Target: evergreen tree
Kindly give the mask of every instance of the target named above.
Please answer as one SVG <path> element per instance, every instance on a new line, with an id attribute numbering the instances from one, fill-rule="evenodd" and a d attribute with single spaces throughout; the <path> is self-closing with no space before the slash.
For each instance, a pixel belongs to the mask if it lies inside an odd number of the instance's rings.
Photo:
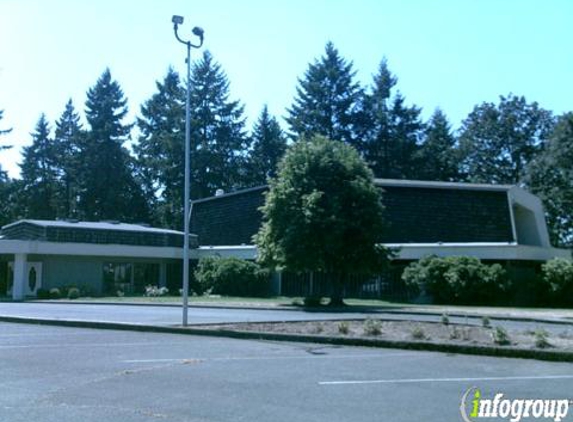
<path id="1" fill-rule="evenodd" d="M 276 173 L 276 169 L 279 161 L 285 153 L 287 145 L 285 136 L 276 118 L 270 115 L 268 111 L 268 107 L 265 105 L 253 129 L 252 137 L 251 152 L 249 158 L 249 176 L 252 186 L 267 184 L 267 177 L 273 177 Z"/>
<path id="2" fill-rule="evenodd" d="M 133 161 L 128 152 L 123 146 L 129 137 L 131 126 L 123 122 L 128 112 L 126 99 L 118 83 L 112 79 L 110 71 L 106 69 L 97 82 L 87 93 L 86 116 L 90 129 L 79 153 L 80 167 L 80 213 L 83 218 L 91 220 L 104 220 L 109 219 L 129 221 L 148 221 L 148 210 L 141 187 L 135 179 Z"/>
<path id="3" fill-rule="evenodd" d="M 397 82 L 397 78 L 390 72 L 386 59 L 382 59 L 378 71 L 374 77 L 370 92 L 365 99 L 365 112 L 367 117 L 365 122 L 363 151 L 366 159 L 377 177 L 392 178 L 409 178 L 414 179 L 419 178 L 419 164 L 416 159 L 424 126 L 420 118 L 421 109 L 415 106 L 406 106 L 404 98 L 399 92 L 393 95 L 392 91 Z"/>
<path id="4" fill-rule="evenodd" d="M 419 160 L 420 166 L 419 171 L 420 179 L 424 180 L 445 181 L 457 181 L 460 179 L 458 166 L 459 153 L 456 147 L 456 139 L 452 133 L 450 125 L 446 116 L 440 109 L 436 109 L 427 125 L 424 136 L 424 141 L 419 151 Z"/>
<path id="5" fill-rule="evenodd" d="M 213 195 L 217 189 L 230 190 L 246 186 L 248 182 L 245 178 L 245 171 L 247 144 L 245 129 L 244 107 L 237 101 L 230 101 L 229 82 L 225 73 L 209 52 L 205 51 L 201 59 L 194 65 L 191 78 L 192 91 L 191 96 L 191 165 L 192 173 L 191 198 L 195 199 Z"/>
<path id="6" fill-rule="evenodd" d="M 27 218 L 46 219 L 55 219 L 57 215 L 57 196 L 59 190 L 56 165 L 56 152 L 53 141 L 50 137 L 50 129 L 46 116 L 42 113 L 32 134 L 33 143 L 23 149 L 23 160 L 21 164 L 21 210 Z"/>
<path id="7" fill-rule="evenodd" d="M 529 166 L 525 181 L 530 190 L 539 197 L 543 202 L 546 213 L 549 231 L 552 243 L 556 246 L 573 247 L 573 113 L 567 113 L 559 118 L 554 130 L 549 138 L 545 149 Z"/>
<path id="8" fill-rule="evenodd" d="M 518 97 L 510 94 L 507 98 L 502 96 L 498 105 L 485 102 L 477 106 L 473 110 L 463 122 L 460 133 L 460 147 L 463 158 L 462 168 L 468 179 L 472 182 L 518 184 L 523 179 L 526 167 L 538 153 L 542 150 L 547 137 L 554 125 L 554 120 L 550 112 L 539 107 L 537 103 L 527 103 L 524 97 Z"/>
<path id="9" fill-rule="evenodd" d="M 55 166 L 61 189 L 59 193 L 58 208 L 58 214 L 67 218 L 76 217 L 78 212 L 78 200 L 79 188 L 77 181 L 81 178 L 78 158 L 82 147 L 82 142 L 85 138 L 85 134 L 80 123 L 80 118 L 74 107 L 71 98 L 66 104 L 64 111 L 56 124 L 54 140 L 54 147 L 56 154 L 56 161 Z"/>
<path id="10" fill-rule="evenodd" d="M 179 76 L 171 67 L 162 82 L 156 82 L 157 92 L 141 106 L 141 116 L 136 120 L 141 133 L 138 144 L 134 148 L 137 156 L 139 172 L 141 176 L 148 203 L 152 204 L 153 216 L 154 221 L 163 227 L 178 228 L 182 226 L 183 202 L 185 118 L 185 91 L 181 84 Z"/>
<path id="11" fill-rule="evenodd" d="M 289 115 L 286 120 L 294 137 L 317 135 L 322 135 L 334 140 L 343 141 L 355 145 L 357 141 L 357 130 L 356 126 L 359 119 L 360 110 L 359 106 L 362 94 L 359 84 L 354 81 L 355 75 L 352 63 L 345 60 L 331 42 L 327 42 L 325 55 L 310 65 L 305 73 L 304 78 L 298 80 L 297 94 L 293 104 L 288 111 Z"/>

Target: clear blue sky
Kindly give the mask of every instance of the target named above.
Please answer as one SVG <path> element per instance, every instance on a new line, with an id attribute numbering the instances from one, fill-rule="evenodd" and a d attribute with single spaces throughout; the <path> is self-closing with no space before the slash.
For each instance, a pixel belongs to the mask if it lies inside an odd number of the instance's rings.
<path id="1" fill-rule="evenodd" d="M 398 87 L 408 102 L 422 106 L 425 119 L 437 107 L 444 109 L 455 129 L 476 104 L 510 93 L 521 95 L 558 114 L 573 110 L 573 56 L 570 49 L 573 36 L 573 0 L 292 0 L 286 1 L 254 0 L 136 0 L 0 0 L 0 109 L 5 109 L 1 128 L 12 127 L 13 133 L 0 139 L 0 144 L 14 144 L 14 149 L 0 153 L 0 164 L 16 177 L 21 147 L 31 142 L 30 134 L 43 111 L 52 123 L 59 117 L 68 98 L 72 98 L 78 110 L 83 112 L 86 92 L 108 65 L 128 97 L 132 121 L 139 111 L 139 105 L 154 93 L 156 80 L 162 79 L 169 65 L 184 74 L 185 48 L 173 38 L 171 16 L 178 13 L 186 18 L 180 33 L 187 35 L 196 24 L 205 28 L 205 46 L 222 65 L 231 82 L 231 97 L 243 101 L 250 125 L 266 102 L 273 114 L 282 117 L 293 99 L 298 77 L 302 76 L 309 62 L 322 55 L 327 41 L 332 40 L 343 56 L 353 61 L 360 82 L 369 83 L 381 59 L 386 55 L 391 70 L 399 77 Z"/>

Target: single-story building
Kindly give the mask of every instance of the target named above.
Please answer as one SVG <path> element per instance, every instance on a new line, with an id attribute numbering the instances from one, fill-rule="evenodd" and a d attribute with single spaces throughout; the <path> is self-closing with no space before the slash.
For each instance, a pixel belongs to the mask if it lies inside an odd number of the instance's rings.
<path id="1" fill-rule="evenodd" d="M 0 285 L 3 291 L 18 300 L 28 296 L 35 296 L 40 288 L 49 289 L 54 287 L 75 286 L 96 294 L 123 292 L 129 293 L 143 290 L 147 284 L 162 286 L 170 284 L 180 285 L 183 236 L 182 232 L 149 227 L 145 225 L 127 224 L 114 221 L 100 222 L 20 220 L 2 227 L 0 234 Z M 190 236 L 190 246 L 197 248 L 197 236 Z M 175 283 L 169 283 L 172 278 Z"/>
<path id="2" fill-rule="evenodd" d="M 556 257 L 571 258 L 571 251 L 552 247 L 550 243 L 541 200 L 518 186 L 378 179 L 374 181 L 381 191 L 389 228 L 379 242 L 398 251 L 393 261 L 398 268 L 430 254 L 441 256 L 470 255 L 485 261 L 502 263 L 518 278 L 539 270 L 541 263 Z M 0 292 L 10 294 L 15 300 L 36 295 L 39 289 L 67 286 L 76 286 L 97 294 L 122 292 L 129 293 L 142 292 L 145 285 L 169 286 L 172 290 L 181 286 L 182 232 L 114 221 L 98 222 L 19 220 L 0 229 Z M 191 260 L 213 255 L 255 260 L 257 251 L 252 239 L 262 222 L 261 208 L 267 187 L 262 186 L 194 201 L 191 222 Z M 306 293 L 301 289 L 300 277 L 280 273 L 274 278 L 273 289 L 274 293 L 300 295 Z M 375 285 L 365 287 L 379 293 L 383 282 L 379 278 Z M 364 284 L 359 280 L 356 285 L 364 292 Z"/>
<path id="3" fill-rule="evenodd" d="M 375 183 L 381 190 L 386 217 L 390 226 L 379 243 L 398 249 L 394 262 L 398 267 L 431 254 L 441 256 L 464 255 L 477 257 L 483 261 L 503 263 L 515 275 L 519 277 L 539 270 L 541 263 L 556 257 L 571 258 L 571 251 L 551 247 L 542 204 L 539 198 L 518 186 L 402 180 L 376 179 Z M 191 229 L 199 238 L 198 256 L 217 254 L 221 256 L 235 256 L 246 259 L 255 259 L 257 252 L 252 240 L 262 221 L 261 207 L 267 187 L 262 186 L 194 201 Z M 287 294 L 301 291 L 283 286 L 277 290 Z"/>

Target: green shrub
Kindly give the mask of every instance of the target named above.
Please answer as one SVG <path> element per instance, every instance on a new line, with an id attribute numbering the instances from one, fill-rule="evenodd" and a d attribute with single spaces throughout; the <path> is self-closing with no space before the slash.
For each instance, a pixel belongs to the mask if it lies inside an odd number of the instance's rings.
<path id="1" fill-rule="evenodd" d="M 421 340 L 426 339 L 426 335 L 422 327 L 415 327 L 412 331 L 412 338 L 416 339 L 417 340 Z"/>
<path id="2" fill-rule="evenodd" d="M 346 321 L 342 321 L 338 323 L 338 332 L 341 334 L 346 335 L 348 334 L 350 330 L 350 326 L 348 322 Z"/>
<path id="3" fill-rule="evenodd" d="M 49 295 L 51 299 L 58 299 L 62 297 L 61 292 L 59 288 L 51 288 L 49 292 Z"/>
<path id="4" fill-rule="evenodd" d="M 50 297 L 50 291 L 46 289 L 40 288 L 37 291 L 36 295 L 38 299 L 49 299 Z"/>
<path id="5" fill-rule="evenodd" d="M 549 335 L 546 330 L 541 329 L 537 330 L 536 330 L 534 334 L 535 338 L 535 347 L 540 348 L 547 348 L 552 347 L 552 344 L 548 341 L 548 337 Z"/>
<path id="6" fill-rule="evenodd" d="M 71 300 L 78 299 L 80 296 L 80 291 L 78 288 L 74 287 L 70 287 L 68 290 L 67 294 L 67 298 Z"/>
<path id="7" fill-rule="evenodd" d="M 549 291 L 550 300 L 552 304 L 564 306 L 573 306 L 573 261 L 559 258 L 548 261 L 542 265 L 542 278 L 543 282 Z"/>
<path id="8" fill-rule="evenodd" d="M 464 256 L 455 256 L 442 258 L 434 256 L 429 256 L 411 264 L 403 271 L 402 278 L 408 286 L 412 286 L 431 295 L 435 303 L 452 304 L 492 304 L 501 302 L 505 297 L 509 289 L 509 283 L 504 270 L 499 264 L 488 265 L 484 264 L 477 258 Z"/>
<path id="9" fill-rule="evenodd" d="M 363 327 L 365 335 L 380 335 L 382 331 L 382 326 L 381 321 L 369 318 L 367 318 L 364 323 L 364 327 Z"/>
<path id="10" fill-rule="evenodd" d="M 491 328 L 491 321 L 489 316 L 485 315 L 486 316 L 482 316 L 482 326 L 485 328 Z"/>
<path id="11" fill-rule="evenodd" d="M 256 263 L 236 258 L 229 258 L 207 257 L 200 260 L 194 274 L 195 278 L 200 289 L 201 293 L 210 289 L 213 294 L 229 296 L 267 296 L 269 293 L 270 274 Z"/>
<path id="12" fill-rule="evenodd" d="M 495 344 L 500 345 L 509 345 L 511 342 L 509 336 L 507 332 L 503 327 L 497 326 L 492 333 L 492 337 Z"/>
<path id="13" fill-rule="evenodd" d="M 447 313 L 443 313 L 441 317 L 441 323 L 444 325 L 449 325 L 449 317 Z"/>

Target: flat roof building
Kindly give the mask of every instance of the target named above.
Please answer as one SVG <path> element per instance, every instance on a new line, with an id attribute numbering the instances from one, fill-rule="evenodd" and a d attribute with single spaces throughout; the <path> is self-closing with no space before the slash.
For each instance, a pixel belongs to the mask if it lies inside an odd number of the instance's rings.
<path id="1" fill-rule="evenodd" d="M 126 293 L 138 291 L 148 284 L 166 286 L 169 277 L 176 277 L 182 256 L 183 233 L 178 231 L 155 228 L 137 224 L 129 224 L 112 221 L 96 222 L 29 220 L 20 220 L 2 227 L 0 231 L 0 277 L 7 293 L 17 300 L 36 295 L 38 289 L 68 286 L 76 286 L 97 294 L 114 293 L 120 290 Z M 192 235 L 190 243 L 192 248 L 197 248 L 197 237 Z"/>

